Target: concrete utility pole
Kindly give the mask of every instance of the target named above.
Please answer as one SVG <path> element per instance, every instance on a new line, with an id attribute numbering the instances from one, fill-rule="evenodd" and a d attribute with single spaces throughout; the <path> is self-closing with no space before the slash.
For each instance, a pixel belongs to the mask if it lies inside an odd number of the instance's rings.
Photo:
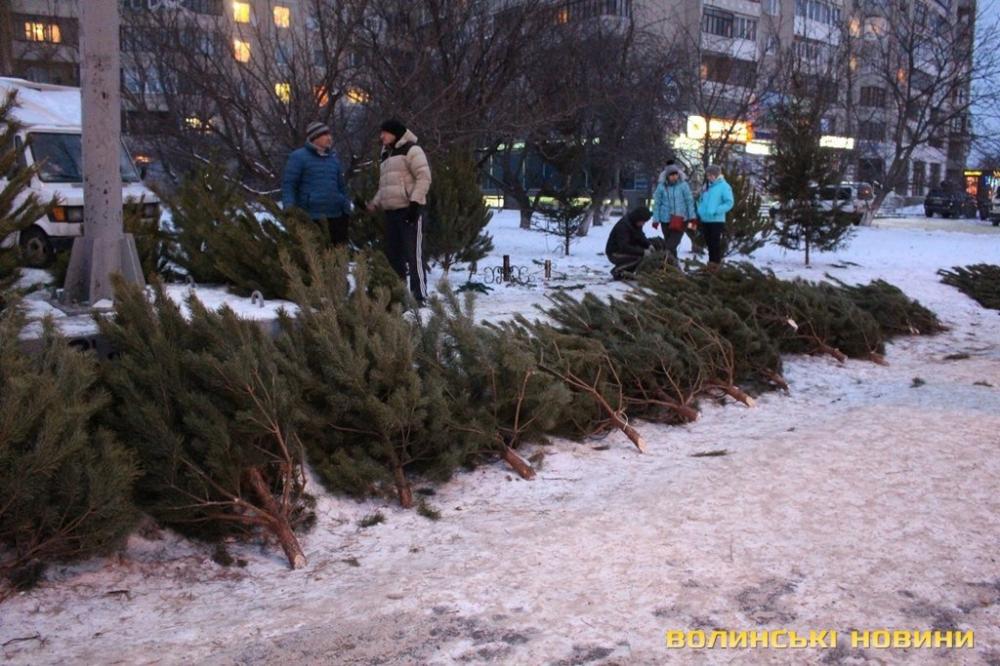
<path id="1" fill-rule="evenodd" d="M 110 276 L 119 272 L 130 282 L 145 284 L 133 237 L 123 231 L 122 186 L 120 166 L 121 138 L 119 0 L 89 0 L 80 3 L 82 118 L 82 146 L 84 189 L 84 235 L 75 239 L 65 284 L 66 294 L 71 300 L 92 305 L 103 299 L 113 299 L 113 293 Z"/>

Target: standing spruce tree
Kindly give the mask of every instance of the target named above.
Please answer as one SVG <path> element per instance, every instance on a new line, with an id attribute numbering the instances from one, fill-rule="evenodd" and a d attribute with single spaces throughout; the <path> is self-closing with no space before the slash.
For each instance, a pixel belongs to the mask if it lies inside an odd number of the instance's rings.
<path id="1" fill-rule="evenodd" d="M 0 174 L 6 178 L 6 184 L 0 190 L 0 243 L 13 239 L 13 235 L 30 227 L 34 221 L 47 214 L 56 201 L 42 202 L 34 194 L 24 194 L 36 169 L 26 167 L 22 156 L 27 149 L 26 144 L 18 147 L 14 139 L 16 133 L 22 128 L 13 117 L 13 110 L 16 106 L 16 95 L 12 93 L 0 102 Z M 3 293 L 13 284 L 17 277 L 17 268 L 21 260 L 17 244 L 7 248 L 0 244 L 0 311 L 5 305 Z"/>
<path id="2" fill-rule="evenodd" d="M 429 227 L 426 236 L 426 255 L 440 265 L 446 274 L 454 263 L 474 262 L 486 256 L 493 248 L 491 237 L 483 231 L 493 215 L 485 204 L 478 180 L 478 170 L 470 152 L 459 149 L 454 149 L 437 163 L 428 204 Z"/>
<path id="3" fill-rule="evenodd" d="M 29 586 L 37 580 L 46 562 L 71 560 L 106 553 L 121 545 L 139 517 L 131 498 L 137 470 L 133 457 L 109 431 L 98 426 L 101 413 L 110 407 L 109 396 L 99 388 L 96 358 L 69 347 L 48 321 L 43 326 L 40 351 L 29 355 L 22 350 L 19 336 L 26 322 L 15 304 L 0 314 L 0 579 L 7 578 L 17 587 Z"/>
<path id="4" fill-rule="evenodd" d="M 567 178 L 564 188 L 558 189 L 550 189 L 545 192 L 548 201 L 540 205 L 539 209 L 544 220 L 539 228 L 546 233 L 559 237 L 565 256 L 569 256 L 571 243 L 579 236 L 579 232 L 585 223 L 585 217 L 590 205 L 580 199 L 581 192 L 570 185 Z"/>
<path id="5" fill-rule="evenodd" d="M 155 299 L 151 304 L 143 291 L 120 280 L 116 281 L 115 319 L 98 318 L 99 329 L 119 355 L 103 365 L 104 379 L 115 400 L 107 422 L 134 451 L 142 466 L 135 501 L 160 523 L 189 535 L 212 541 L 231 535 L 249 538 L 262 532 L 276 538 L 293 568 L 304 566 L 306 560 L 293 530 L 311 520 L 304 491 L 303 448 L 298 435 L 301 393 L 271 337 L 254 322 L 243 320 L 229 309 L 211 312 L 192 296 L 186 304 L 191 320 L 186 319 L 180 307 L 168 298 L 160 284 L 154 283 Z"/>
<path id="6" fill-rule="evenodd" d="M 795 70 L 789 75 L 790 89 L 774 112 L 776 135 L 769 163 L 770 180 L 769 189 L 779 199 L 780 211 L 777 220 L 778 243 L 785 248 L 805 250 L 805 265 L 809 265 L 812 250 L 829 251 L 836 249 L 849 239 L 853 228 L 851 219 L 837 209 L 823 211 L 818 204 L 818 193 L 825 187 L 836 185 L 841 178 L 833 151 L 820 146 L 821 124 L 824 116 L 829 112 L 836 89 L 830 90 L 822 84 L 822 77 L 809 76 Z"/>

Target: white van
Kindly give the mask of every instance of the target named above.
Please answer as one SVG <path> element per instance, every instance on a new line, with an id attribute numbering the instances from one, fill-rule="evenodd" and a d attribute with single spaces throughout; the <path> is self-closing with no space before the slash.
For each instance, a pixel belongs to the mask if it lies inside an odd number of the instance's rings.
<path id="1" fill-rule="evenodd" d="M 835 210 L 849 217 L 854 225 L 859 225 L 870 212 L 871 208 L 871 202 L 874 198 L 874 191 L 871 184 L 860 182 L 842 182 L 838 185 L 832 185 L 821 187 L 813 187 L 810 191 L 814 201 L 813 206 L 824 212 L 831 212 Z M 769 208 L 769 214 L 772 219 L 779 217 L 782 213 L 780 202 L 776 202 Z"/>
<path id="2" fill-rule="evenodd" d="M 19 242 L 28 265 L 39 267 L 51 263 L 56 250 L 71 246 L 73 239 L 84 232 L 83 203 L 81 95 L 78 88 L 36 83 L 19 79 L 0 77 L 0 98 L 5 98 L 12 91 L 17 93 L 17 104 L 13 113 L 14 119 L 23 127 L 14 138 L 18 145 L 29 144 L 23 158 L 28 166 L 37 165 L 38 169 L 23 197 L 32 192 L 43 202 L 55 196 L 60 204 L 46 217 L 39 218 L 29 229 L 0 240 L 5 248 Z M 126 210 L 141 205 L 141 218 L 159 222 L 160 202 L 154 193 L 143 185 L 140 176 L 123 144 L 120 154 L 123 199 Z M 7 174 L 0 174 L 0 188 L 6 184 Z"/>

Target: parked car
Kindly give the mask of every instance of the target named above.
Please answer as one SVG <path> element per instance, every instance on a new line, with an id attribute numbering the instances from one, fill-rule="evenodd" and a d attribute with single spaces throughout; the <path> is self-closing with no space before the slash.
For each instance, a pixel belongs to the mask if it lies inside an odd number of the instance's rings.
<path id="1" fill-rule="evenodd" d="M 932 217 L 935 213 L 947 218 L 956 218 L 960 217 L 971 218 L 976 218 L 978 214 L 978 205 L 974 197 L 963 191 L 951 191 L 939 189 L 932 189 L 927 194 L 924 203 L 926 217 Z"/>
<path id="2" fill-rule="evenodd" d="M 49 214 L 38 219 L 27 229 L 0 239 L 0 245 L 7 248 L 19 243 L 27 264 L 34 267 L 44 267 L 52 263 L 57 249 L 70 248 L 75 238 L 82 235 L 85 228 L 83 198 L 81 104 L 80 89 L 0 77 L 0 100 L 12 92 L 17 93 L 17 104 L 12 115 L 22 128 L 11 137 L 16 146 L 29 145 L 23 155 L 24 165 L 38 168 L 28 187 L 14 202 L 15 207 L 32 193 L 43 202 L 57 197 L 59 203 Z M 138 209 L 143 220 L 160 220 L 160 202 L 156 195 L 142 183 L 141 176 L 123 144 L 120 151 L 123 209 L 127 212 Z M 7 183 L 9 174 L 0 173 L 0 190 Z"/>
<path id="3" fill-rule="evenodd" d="M 850 217 L 854 225 L 859 225 L 870 209 L 870 204 L 875 195 L 871 184 L 860 182 L 843 182 L 837 185 L 815 187 L 810 190 L 813 200 L 813 205 L 825 212 L 831 212 L 835 210 Z M 782 211 L 780 202 L 776 202 L 769 208 L 769 214 L 773 220 L 780 216 Z"/>

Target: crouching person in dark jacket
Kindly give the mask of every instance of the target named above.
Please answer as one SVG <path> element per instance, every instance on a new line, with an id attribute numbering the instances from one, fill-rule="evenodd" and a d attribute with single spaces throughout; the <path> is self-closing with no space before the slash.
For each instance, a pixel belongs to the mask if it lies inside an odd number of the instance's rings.
<path id="1" fill-rule="evenodd" d="M 652 218 L 652 212 L 646 207 L 636 207 L 616 223 L 609 236 L 606 248 L 606 256 L 614 265 L 611 271 L 612 277 L 616 279 L 631 277 L 645 254 L 652 244 L 642 231 L 643 224 Z"/>

